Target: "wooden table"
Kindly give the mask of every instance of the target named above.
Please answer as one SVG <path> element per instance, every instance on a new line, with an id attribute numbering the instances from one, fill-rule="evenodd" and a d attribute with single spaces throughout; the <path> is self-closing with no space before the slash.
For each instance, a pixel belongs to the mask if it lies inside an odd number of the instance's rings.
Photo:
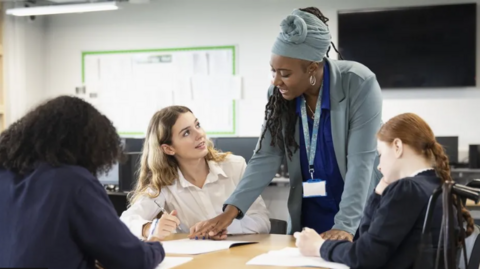
<path id="1" fill-rule="evenodd" d="M 238 269 L 242 268 L 251 269 L 294 268 L 301 269 L 299 268 L 305 269 L 305 267 L 288 267 L 262 266 L 246 265 L 247 262 L 258 255 L 266 253 L 271 250 L 278 250 L 287 247 L 295 247 L 295 241 L 292 235 L 277 235 L 262 234 L 258 235 L 229 236 L 227 240 L 252 241 L 256 241 L 260 243 L 237 246 L 231 248 L 227 250 L 223 250 L 204 254 L 194 255 L 166 255 L 171 257 L 186 256 L 192 256 L 194 260 L 174 268 L 175 269 L 201 269 L 205 268 L 212 269 Z M 165 239 L 168 240 L 173 240 L 186 238 L 188 236 L 181 234 L 175 234 Z"/>
<path id="2" fill-rule="evenodd" d="M 480 202 L 479 204 L 475 204 L 473 201 L 469 200 L 467 200 L 466 205 L 468 207 L 475 208 L 479 208 L 480 210 Z"/>

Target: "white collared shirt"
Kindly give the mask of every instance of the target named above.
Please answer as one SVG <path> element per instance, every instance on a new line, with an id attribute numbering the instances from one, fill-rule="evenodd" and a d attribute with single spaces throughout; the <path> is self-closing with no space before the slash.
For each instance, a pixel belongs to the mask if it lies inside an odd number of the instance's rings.
<path id="1" fill-rule="evenodd" d="M 120 218 L 136 237 L 142 238 L 142 233 L 143 225 L 151 221 L 157 216 L 160 211 L 159 205 L 164 207 L 167 212 L 174 210 L 178 212 L 177 216 L 181 223 L 180 228 L 176 231 L 180 233 L 189 233 L 191 227 L 198 223 L 215 217 L 222 213 L 222 208 L 225 202 L 233 192 L 243 176 L 247 164 L 242 156 L 230 155 L 222 162 L 218 163 L 214 161 L 208 161 L 210 171 L 207 177 L 203 188 L 199 188 L 187 181 L 179 170 L 179 177 L 174 184 L 163 188 L 159 196 L 153 199 L 146 196 L 141 196 L 133 205 L 123 212 Z M 241 220 L 234 219 L 232 223 L 227 229 L 229 234 L 248 233 L 270 233 L 270 223 L 267 209 L 261 195 L 252 205 Z"/>

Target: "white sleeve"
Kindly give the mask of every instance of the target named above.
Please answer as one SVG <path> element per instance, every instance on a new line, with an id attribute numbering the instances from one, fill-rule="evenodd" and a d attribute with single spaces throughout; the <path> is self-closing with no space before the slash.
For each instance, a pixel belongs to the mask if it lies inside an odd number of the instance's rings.
<path id="1" fill-rule="evenodd" d="M 248 210 L 244 216 L 241 220 L 234 219 L 232 223 L 228 228 L 228 233 L 231 234 L 244 233 L 248 233 L 269 234 L 271 226 L 269 218 L 269 213 L 263 200 L 261 196 L 259 196 Z M 242 178 L 246 168 L 246 162 L 244 161 L 242 166 L 240 170 L 240 178 Z"/>
<path id="2" fill-rule="evenodd" d="M 160 211 L 159 205 L 164 207 L 165 201 L 165 197 L 163 193 L 160 193 L 160 195 L 153 199 L 146 196 L 142 196 L 133 204 L 125 211 L 124 211 L 120 217 L 121 221 L 124 222 L 131 232 L 136 236 L 141 239 L 143 238 L 142 231 L 143 233 L 143 227 L 146 223 L 150 222 L 157 216 Z"/>

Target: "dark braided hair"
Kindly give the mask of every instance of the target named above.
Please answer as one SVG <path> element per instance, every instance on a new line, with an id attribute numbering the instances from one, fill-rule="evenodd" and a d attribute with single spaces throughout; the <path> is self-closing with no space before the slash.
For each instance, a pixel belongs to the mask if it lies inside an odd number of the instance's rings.
<path id="1" fill-rule="evenodd" d="M 299 146 L 294 137 L 297 117 L 295 112 L 296 108 L 295 100 L 287 100 L 283 98 L 277 87 L 274 87 L 272 95 L 271 95 L 265 108 L 265 125 L 261 134 L 259 146 L 257 152 L 261 149 L 263 140 L 268 129 L 272 137 L 270 146 L 280 145 L 283 142 L 286 146 L 288 157 L 291 158 L 293 154 L 298 148 Z M 329 19 L 323 15 L 319 9 L 315 7 L 306 7 L 299 10 L 310 13 L 317 16 L 326 26 Z M 332 41 L 331 43 L 334 49 L 343 61 L 343 58 L 333 43 Z M 329 57 L 330 45 L 325 56 Z M 284 135 L 282 132 L 284 123 L 286 126 Z"/>

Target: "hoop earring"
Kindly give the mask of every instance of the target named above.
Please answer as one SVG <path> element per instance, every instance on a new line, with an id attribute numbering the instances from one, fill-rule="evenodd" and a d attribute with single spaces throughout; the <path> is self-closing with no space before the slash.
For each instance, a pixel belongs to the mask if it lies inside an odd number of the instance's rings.
<path id="1" fill-rule="evenodd" d="M 316 83 L 316 77 L 312 75 L 310 77 L 310 83 L 313 87 Z"/>

